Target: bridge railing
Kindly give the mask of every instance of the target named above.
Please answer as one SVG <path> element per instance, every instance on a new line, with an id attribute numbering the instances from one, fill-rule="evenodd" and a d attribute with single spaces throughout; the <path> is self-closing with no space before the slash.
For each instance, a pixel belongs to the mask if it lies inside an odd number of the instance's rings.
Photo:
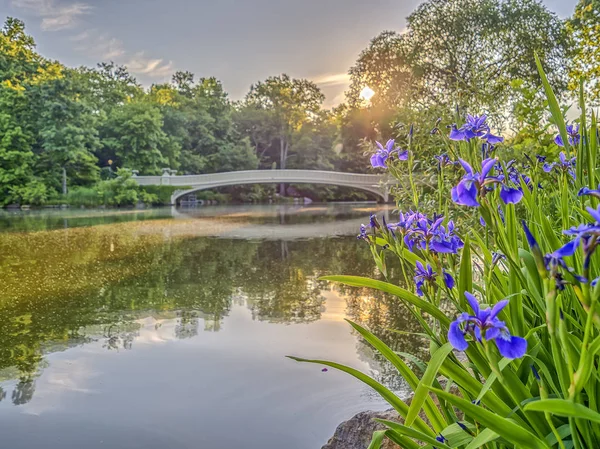
<path id="1" fill-rule="evenodd" d="M 334 182 L 366 186 L 376 186 L 384 179 L 382 175 L 370 174 L 345 173 L 315 170 L 302 170 L 286 169 L 284 170 L 253 170 L 195 175 L 172 175 L 166 174 L 162 176 L 137 176 L 133 178 L 141 185 L 158 185 L 165 184 L 175 186 L 200 186 L 206 184 L 217 184 L 230 181 L 251 182 L 263 181 L 268 182 L 305 183 Z"/>

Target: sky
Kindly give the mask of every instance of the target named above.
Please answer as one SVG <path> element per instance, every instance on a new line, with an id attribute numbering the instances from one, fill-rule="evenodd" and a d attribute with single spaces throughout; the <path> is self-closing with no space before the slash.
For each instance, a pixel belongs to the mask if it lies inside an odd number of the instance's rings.
<path id="1" fill-rule="evenodd" d="M 176 70 L 187 70 L 199 77 L 215 76 L 221 81 L 233 100 L 241 99 L 253 83 L 284 72 L 295 78 L 307 78 L 317 83 L 326 95 L 328 106 L 341 102 L 349 81 L 347 72 L 371 39 L 384 30 L 402 31 L 406 23 L 405 19 L 421 1 L 417 0 L 0 0 L 0 15 L 16 17 L 24 21 L 28 32 L 35 38 L 40 53 L 49 59 L 56 59 L 69 66 L 93 66 L 102 61 L 111 61 L 128 66 L 131 73 L 144 85 L 168 81 Z M 565 18 L 572 13 L 577 0 L 543 0 L 547 7 Z"/>

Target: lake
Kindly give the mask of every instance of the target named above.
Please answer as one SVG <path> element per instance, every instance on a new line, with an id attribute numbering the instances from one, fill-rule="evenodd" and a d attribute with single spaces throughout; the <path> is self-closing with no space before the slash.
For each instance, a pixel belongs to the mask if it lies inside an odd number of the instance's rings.
<path id="1" fill-rule="evenodd" d="M 374 393 L 350 376 L 319 365 L 297 363 L 284 356 L 290 355 L 338 361 L 370 374 L 402 395 L 407 388 L 345 321 L 346 317 L 368 326 L 396 350 L 417 353 L 423 349 L 416 337 L 394 333 L 390 329 L 416 330 L 408 312 L 394 299 L 369 290 L 339 287 L 317 279 L 327 273 L 378 276 L 367 243 L 355 239 L 361 222 L 367 223 L 370 212 L 394 214 L 374 204 L 331 204 L 303 206 L 220 206 L 191 209 L 100 211 L 89 210 L 0 212 L 0 430 L 4 447 L 13 449 L 180 448 L 318 449 L 325 444 L 339 423 L 363 410 L 388 408 Z"/>

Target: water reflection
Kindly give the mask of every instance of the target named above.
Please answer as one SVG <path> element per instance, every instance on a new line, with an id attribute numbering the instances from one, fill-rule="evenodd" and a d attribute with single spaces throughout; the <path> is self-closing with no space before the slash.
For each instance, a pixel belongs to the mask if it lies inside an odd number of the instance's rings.
<path id="1" fill-rule="evenodd" d="M 0 235 L 0 273 L 4 286 L 0 295 L 0 379 L 4 388 L 0 393 L 0 401 L 10 398 L 14 405 L 24 405 L 35 396 L 36 382 L 48 366 L 47 355 L 76 347 L 99 347 L 106 351 L 125 353 L 148 341 L 197 341 L 203 333 L 220 331 L 234 310 L 247 310 L 251 321 L 288 325 L 304 325 L 324 319 L 338 321 L 346 317 L 362 322 L 374 331 L 396 350 L 417 353 L 422 344 L 418 339 L 389 332 L 389 328 L 412 330 L 414 326 L 406 310 L 397 304 L 397 299 L 362 289 L 333 287 L 317 278 L 325 274 L 376 275 L 369 251 L 353 237 L 299 239 L 310 228 L 315 235 L 327 224 L 365 220 L 363 206 L 353 210 L 341 209 L 335 214 L 319 221 L 315 211 L 272 214 L 273 209 L 256 210 L 248 220 L 233 209 L 204 217 L 205 210 L 180 213 L 173 220 L 157 217 L 151 221 L 135 220 L 95 226 L 6 233 Z M 367 364 L 378 379 L 396 389 L 402 389 L 397 374 L 360 340 L 356 340 L 358 358 Z M 272 221 L 284 215 L 284 225 L 276 224 L 278 234 L 286 235 L 288 239 L 273 239 Z M 238 235 L 256 235 L 262 226 L 262 240 L 242 238 Z M 391 276 L 398 281 L 400 276 L 391 266 Z"/>

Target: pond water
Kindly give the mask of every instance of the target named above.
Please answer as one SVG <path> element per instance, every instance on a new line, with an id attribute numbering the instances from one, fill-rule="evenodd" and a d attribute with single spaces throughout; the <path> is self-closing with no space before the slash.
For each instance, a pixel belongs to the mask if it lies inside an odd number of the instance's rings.
<path id="1" fill-rule="evenodd" d="M 60 211 L 4 212 L 0 216 L 0 428 L 4 447 L 13 449 L 180 448 L 257 448 L 318 449 L 326 442 L 340 422 L 363 410 L 387 408 L 369 389 L 347 375 L 318 365 L 298 363 L 284 357 L 290 355 L 337 361 L 366 372 L 402 394 L 406 387 L 343 320 L 347 317 L 367 325 L 398 351 L 417 353 L 421 344 L 415 338 L 390 332 L 390 328 L 410 330 L 415 326 L 395 299 L 364 289 L 341 288 L 316 279 L 325 274 L 377 275 L 366 243 L 356 240 L 357 228 L 374 211 L 391 214 L 372 203 L 304 206 L 224 206 L 188 210 L 160 209 L 145 211 Z"/>

